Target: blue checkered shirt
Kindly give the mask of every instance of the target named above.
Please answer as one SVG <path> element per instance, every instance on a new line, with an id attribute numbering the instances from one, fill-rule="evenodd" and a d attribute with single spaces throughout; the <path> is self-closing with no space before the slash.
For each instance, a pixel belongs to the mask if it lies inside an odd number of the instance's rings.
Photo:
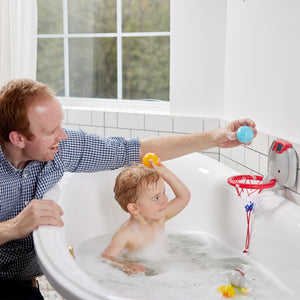
<path id="1" fill-rule="evenodd" d="M 18 215 L 32 199 L 41 199 L 45 193 L 59 181 L 65 172 L 94 172 L 118 168 L 140 160 L 139 153 L 139 140 L 135 138 L 127 140 L 121 137 L 114 137 L 106 138 L 76 130 L 65 130 L 69 139 L 60 142 L 59 150 L 54 159 L 48 162 L 32 161 L 23 169 L 15 169 L 7 160 L 0 149 L 0 222 L 6 221 Z M 25 280 L 38 276 L 42 274 L 37 261 L 34 249 L 32 234 L 24 238 L 10 241 L 0 246 L 0 278 L 11 278 Z"/>

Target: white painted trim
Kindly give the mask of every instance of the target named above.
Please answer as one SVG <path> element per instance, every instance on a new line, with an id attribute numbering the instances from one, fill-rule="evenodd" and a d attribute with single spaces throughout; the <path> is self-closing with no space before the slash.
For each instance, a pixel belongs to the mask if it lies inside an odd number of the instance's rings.
<path id="1" fill-rule="evenodd" d="M 141 100 L 124 100 L 108 99 L 88 98 L 58 97 L 58 98 L 62 104 L 63 108 L 67 109 L 70 108 L 80 109 L 99 110 L 108 111 L 123 112 L 127 112 L 146 113 L 165 114 L 169 114 L 169 101 Z"/>

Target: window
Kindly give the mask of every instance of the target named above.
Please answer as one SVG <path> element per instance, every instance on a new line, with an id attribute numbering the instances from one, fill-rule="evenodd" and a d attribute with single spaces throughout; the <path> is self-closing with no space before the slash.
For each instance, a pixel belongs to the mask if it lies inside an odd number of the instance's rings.
<path id="1" fill-rule="evenodd" d="M 38 45 L 37 80 L 47 83 L 51 88 L 55 90 L 58 96 L 75 97 L 136 100 L 141 99 L 150 99 L 169 100 L 170 30 L 170 0 L 38 0 Z"/>

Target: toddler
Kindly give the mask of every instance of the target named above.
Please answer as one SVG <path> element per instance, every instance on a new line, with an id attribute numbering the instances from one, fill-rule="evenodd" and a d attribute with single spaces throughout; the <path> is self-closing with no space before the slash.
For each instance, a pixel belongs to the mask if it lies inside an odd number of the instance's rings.
<path id="1" fill-rule="evenodd" d="M 141 265 L 125 262 L 119 259 L 120 256 L 124 250 L 130 252 L 140 250 L 145 246 L 155 242 L 156 238 L 164 231 L 164 223 L 182 211 L 188 203 L 190 199 L 190 192 L 183 182 L 165 166 L 159 162 L 156 166 L 151 160 L 150 162 L 152 169 L 141 164 L 130 167 L 124 170 L 117 176 L 114 189 L 115 198 L 123 209 L 130 214 L 129 219 L 121 225 L 118 231 L 114 234 L 110 243 L 101 255 L 104 258 L 114 263 L 115 266 L 128 274 L 132 274 L 138 272 L 145 272 L 145 268 Z M 175 195 L 176 196 L 169 202 L 165 192 L 165 182 L 168 183 Z"/>

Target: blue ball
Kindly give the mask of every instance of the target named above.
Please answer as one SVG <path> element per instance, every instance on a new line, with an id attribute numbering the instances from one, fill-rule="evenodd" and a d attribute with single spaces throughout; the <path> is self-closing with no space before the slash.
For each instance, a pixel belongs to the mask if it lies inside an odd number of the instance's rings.
<path id="1" fill-rule="evenodd" d="M 248 143 L 253 139 L 254 135 L 254 131 L 248 126 L 241 126 L 237 131 L 236 135 L 238 140 L 242 143 Z"/>

